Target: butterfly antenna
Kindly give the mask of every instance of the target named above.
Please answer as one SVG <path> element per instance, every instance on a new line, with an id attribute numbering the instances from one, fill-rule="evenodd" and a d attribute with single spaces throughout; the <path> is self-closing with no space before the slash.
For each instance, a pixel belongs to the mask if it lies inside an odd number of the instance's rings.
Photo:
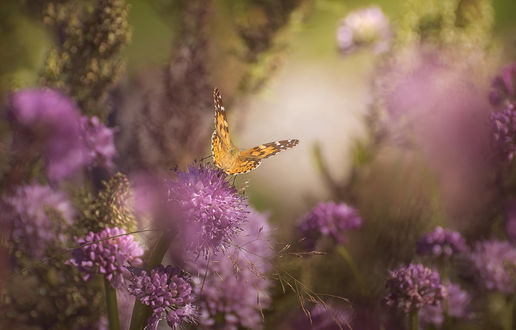
<path id="1" fill-rule="evenodd" d="M 202 161 L 211 157 L 213 156 L 211 155 L 205 157 L 200 159 L 200 161 Z"/>

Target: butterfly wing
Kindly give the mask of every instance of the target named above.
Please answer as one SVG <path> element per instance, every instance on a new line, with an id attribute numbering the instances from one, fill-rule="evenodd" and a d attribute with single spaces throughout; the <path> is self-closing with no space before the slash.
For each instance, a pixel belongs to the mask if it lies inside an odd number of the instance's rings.
<path id="1" fill-rule="evenodd" d="M 248 172 L 258 167 L 261 163 L 262 159 L 264 159 L 274 155 L 281 151 L 291 148 L 298 144 L 300 140 L 294 139 L 289 140 L 283 140 L 260 145 L 247 150 L 241 151 L 238 156 L 237 163 L 231 170 L 231 174 L 239 174 Z"/>
<path id="2" fill-rule="evenodd" d="M 215 113 L 215 130 L 212 135 L 212 154 L 213 154 L 215 163 L 220 167 L 220 166 L 226 157 L 226 155 L 231 145 L 229 134 L 228 124 L 224 107 L 221 94 L 218 89 L 214 89 L 213 94 Z"/>

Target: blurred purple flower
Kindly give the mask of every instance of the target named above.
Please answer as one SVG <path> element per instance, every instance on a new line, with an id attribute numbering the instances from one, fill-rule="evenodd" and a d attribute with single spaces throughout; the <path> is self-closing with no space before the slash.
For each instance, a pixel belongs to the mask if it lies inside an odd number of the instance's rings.
<path id="1" fill-rule="evenodd" d="M 81 117 L 79 108 L 72 100 L 60 92 L 50 89 L 25 89 L 13 94 L 11 98 L 11 105 L 9 109 L 9 115 L 12 121 L 18 125 L 24 134 L 30 136 L 31 141 L 43 142 L 48 178 L 53 181 L 59 181 L 70 177 L 85 166 L 104 166 L 109 168 L 113 166 L 112 159 L 116 153 L 113 141 L 113 131 L 102 124 L 95 118 Z"/>
<path id="2" fill-rule="evenodd" d="M 187 238 L 192 249 L 206 254 L 210 251 L 216 252 L 227 248 L 240 230 L 240 226 L 246 221 L 248 211 L 246 199 L 226 180 L 227 176 L 220 170 L 206 165 L 201 164 L 197 166 L 189 166 L 187 172 L 176 172 L 177 179 L 169 182 L 168 200 L 176 210 L 176 218 L 184 219 L 185 223 L 183 237 Z"/>
<path id="3" fill-rule="evenodd" d="M 124 276 L 128 274 L 127 269 L 128 266 L 139 266 L 142 262 L 141 257 L 143 254 L 143 250 L 139 244 L 133 240 L 133 236 L 126 234 L 125 230 L 117 228 L 107 228 L 99 233 L 90 232 L 83 238 L 76 238 L 76 243 L 82 246 L 72 251 L 72 258 L 68 262 L 77 267 L 80 271 L 86 274 L 82 277 L 85 281 L 90 280 L 95 274 L 102 274 L 108 280 L 114 288 L 121 288 L 125 282 Z"/>
<path id="4" fill-rule="evenodd" d="M 513 160 L 516 150 L 516 103 L 514 104 L 507 104 L 505 109 L 502 111 L 492 113 L 491 118 L 491 122 L 492 134 L 494 145 L 501 157 L 509 161 Z"/>
<path id="5" fill-rule="evenodd" d="M 447 312 L 449 316 L 461 319 L 468 318 L 472 315 L 469 309 L 469 304 L 471 301 L 471 297 L 469 293 L 461 289 L 459 285 L 450 283 L 446 285 L 447 296 L 443 301 L 436 305 L 426 305 L 421 308 L 419 313 L 422 324 L 432 324 L 439 327 L 443 322 L 444 318 L 444 305 L 447 304 L 448 311 Z"/>
<path id="6" fill-rule="evenodd" d="M 262 328 L 262 321 L 261 310 L 268 307 L 270 303 L 270 297 L 268 291 L 271 286 L 270 280 L 265 276 L 271 267 L 270 261 L 273 252 L 270 246 L 270 230 L 265 216 L 252 210 L 249 216 L 249 220 L 243 226 L 243 230 L 233 242 L 233 247 L 225 251 L 225 255 L 213 256 L 208 259 L 193 256 L 189 262 L 188 267 L 194 275 L 193 279 L 195 284 L 194 289 L 199 298 L 199 312 L 201 325 L 212 328 L 235 329 L 245 328 L 252 329 Z"/>
<path id="7" fill-rule="evenodd" d="M 385 52 L 389 49 L 392 37 L 392 31 L 388 20 L 379 7 L 375 6 L 371 6 L 353 11 L 347 15 L 344 19 L 342 19 L 337 30 L 337 44 L 339 49 L 342 54 L 348 54 L 353 52 L 362 47 L 366 47 L 370 46 L 375 53 L 381 53 Z"/>
<path id="8" fill-rule="evenodd" d="M 468 248 L 464 239 L 459 232 L 448 230 L 439 226 L 432 232 L 422 237 L 417 243 L 416 251 L 420 255 L 430 255 L 434 257 L 443 257 L 447 258 L 466 252 Z"/>
<path id="9" fill-rule="evenodd" d="M 516 63 L 512 63 L 506 67 L 502 69 L 502 73 L 501 76 L 497 76 L 493 81 L 491 91 L 489 95 L 489 99 L 492 105 L 496 107 L 500 107 L 504 108 L 509 105 L 516 106 Z"/>
<path id="10" fill-rule="evenodd" d="M 506 241 L 500 241 L 492 240 L 477 243 L 470 257 L 476 272 L 482 284 L 489 290 L 497 291 L 508 295 L 516 293 L 516 248 Z"/>
<path id="11" fill-rule="evenodd" d="M 351 229 L 355 229 L 360 227 L 362 220 L 358 215 L 355 209 L 343 203 L 336 204 L 335 202 L 321 202 L 302 218 L 298 226 L 301 231 L 303 236 L 307 238 L 307 244 L 312 248 L 314 247 L 317 240 L 322 236 L 330 236 L 339 244 L 345 241 L 344 231 L 345 232 Z"/>
<path id="12" fill-rule="evenodd" d="M 101 123 L 97 117 L 88 118 L 84 115 L 81 119 L 81 125 L 83 137 L 88 154 L 88 165 L 96 167 L 104 167 L 110 169 L 114 168 L 113 159 L 117 155 L 114 143 L 114 130 L 107 127 Z"/>
<path id="13" fill-rule="evenodd" d="M 436 305 L 445 299 L 447 295 L 446 289 L 441 283 L 439 273 L 428 268 L 420 264 L 411 264 L 407 266 L 402 266 L 393 271 L 389 271 L 389 277 L 386 283 L 386 287 L 389 292 L 385 299 L 388 306 L 395 307 L 405 313 L 418 310 L 427 305 Z"/>
<path id="14" fill-rule="evenodd" d="M 196 317 L 196 310 L 192 304 L 193 300 L 192 289 L 191 285 L 183 272 L 171 266 L 165 267 L 161 265 L 156 268 L 152 269 L 149 275 L 145 270 L 137 269 L 132 269 L 132 277 L 128 289 L 129 293 L 133 295 L 143 304 L 151 307 L 153 312 L 151 316 L 147 321 L 147 329 L 153 330 L 157 328 L 159 322 L 165 314 L 168 325 L 174 329 L 177 329 L 181 322 L 195 323 Z"/>
<path id="15" fill-rule="evenodd" d="M 345 309 L 336 307 L 337 306 L 330 304 L 326 304 L 324 307 L 322 304 L 318 304 L 310 310 L 311 325 L 310 329 L 315 330 L 333 330 L 350 328 L 351 318 L 350 311 Z M 296 327 L 296 329 L 303 329 L 308 327 Z"/>
<path id="16" fill-rule="evenodd" d="M 13 229 L 12 236 L 14 241 L 36 258 L 42 257 L 48 243 L 55 241 L 65 243 L 64 229 L 60 226 L 69 226 L 73 223 L 73 219 L 75 212 L 70 201 L 63 193 L 55 191 L 49 187 L 33 183 L 29 185 L 19 186 L 12 195 L 3 198 L 3 202 L 5 207 L 2 211 L 6 219 L 12 222 Z M 49 216 L 55 211 L 60 218 Z"/>
<path id="17" fill-rule="evenodd" d="M 35 141 L 44 141 L 45 145 L 44 155 L 46 160 L 48 177 L 53 181 L 58 181 L 70 177 L 87 163 L 87 153 L 81 137 L 80 118 L 80 112 L 75 103 L 62 93 L 49 89 L 26 89 L 13 94 L 11 99 L 10 116 L 23 130 L 31 135 Z"/>

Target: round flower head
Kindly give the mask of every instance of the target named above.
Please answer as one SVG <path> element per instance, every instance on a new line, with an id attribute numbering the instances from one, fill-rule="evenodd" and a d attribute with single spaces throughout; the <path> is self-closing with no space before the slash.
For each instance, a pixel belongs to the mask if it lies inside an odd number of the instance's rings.
<path id="1" fill-rule="evenodd" d="M 6 207 L 5 214 L 6 218 L 12 221 L 13 231 L 12 235 L 14 240 L 21 248 L 26 249 L 33 257 L 40 258 L 43 254 L 48 243 L 56 242 L 65 243 L 64 228 L 72 224 L 74 214 L 74 210 L 69 200 L 63 193 L 54 191 L 50 187 L 37 184 L 31 184 L 24 186 L 19 186 L 11 196 L 4 198 L 3 202 Z"/>
<path id="2" fill-rule="evenodd" d="M 492 87 L 491 91 L 489 95 L 489 99 L 492 105 L 496 107 L 500 107 L 505 108 L 508 104 L 516 105 L 516 63 L 512 63 L 503 69 L 501 75 L 497 77 L 493 80 Z"/>
<path id="3" fill-rule="evenodd" d="M 443 227 L 438 227 L 432 232 L 422 237 L 417 243 L 417 252 L 421 255 L 430 255 L 436 257 L 451 257 L 463 253 L 467 251 L 467 246 L 460 233 L 442 228 Z"/>
<path id="4" fill-rule="evenodd" d="M 388 306 L 395 307 L 405 313 L 419 310 L 426 305 L 436 305 L 446 298 L 446 289 L 441 283 L 440 277 L 438 273 L 420 264 L 411 264 L 407 266 L 403 266 L 393 271 L 389 271 L 389 277 L 386 283 L 386 287 L 389 292 L 385 299 Z"/>
<path id="5" fill-rule="evenodd" d="M 233 242 L 233 247 L 227 250 L 224 255 L 213 256 L 209 258 L 193 257 L 189 262 L 188 268 L 194 275 L 193 279 L 195 284 L 194 289 L 199 301 L 199 321 L 201 325 L 212 328 L 235 329 L 245 328 L 250 329 L 258 329 L 262 327 L 262 321 L 261 310 L 268 307 L 270 300 L 268 292 L 271 284 L 265 273 L 269 271 L 271 266 L 270 261 L 272 254 L 268 240 L 270 235 L 265 216 L 254 211 L 249 214 L 249 221 L 243 225 L 243 230 Z"/>
<path id="6" fill-rule="evenodd" d="M 347 15 L 341 22 L 337 30 L 337 42 L 340 52 L 344 54 L 348 54 L 354 52 L 357 48 L 370 46 L 376 54 L 388 51 L 392 35 L 388 19 L 385 16 L 380 8 L 375 6 L 365 8 L 356 10 Z"/>
<path id="7" fill-rule="evenodd" d="M 360 227 L 362 221 L 355 209 L 343 203 L 337 204 L 334 202 L 323 202 L 325 203 L 320 203 L 303 218 L 298 226 L 302 233 L 307 239 L 307 242 L 310 247 L 314 247 L 317 240 L 321 235 L 331 237 L 338 243 L 343 243 L 345 240 L 344 232 L 348 230 Z"/>
<path id="8" fill-rule="evenodd" d="M 432 324 L 439 326 L 443 323 L 444 317 L 444 304 L 447 304 L 447 312 L 449 316 L 461 319 L 470 317 L 469 304 L 471 300 L 471 297 L 469 293 L 461 289 L 459 285 L 449 283 L 446 286 L 447 296 L 444 301 L 434 306 L 430 305 L 426 305 L 420 309 L 419 313 L 422 324 Z"/>
<path id="9" fill-rule="evenodd" d="M 83 238 L 76 238 L 76 243 L 82 246 L 72 251 L 72 258 L 69 262 L 86 274 L 82 277 L 85 281 L 89 280 L 96 274 L 102 274 L 108 280 L 114 288 L 121 288 L 124 282 L 124 277 L 127 273 L 127 267 L 130 266 L 140 265 L 142 262 L 140 257 L 143 255 L 143 250 L 138 243 L 133 240 L 133 236 L 126 234 L 125 230 L 117 228 L 107 228 L 99 233 L 90 232 Z"/>
<path id="10" fill-rule="evenodd" d="M 91 166 L 110 168 L 114 168 L 113 159 L 116 155 L 116 150 L 114 144 L 114 131 L 101 123 L 97 117 L 88 118 L 84 115 L 81 119 L 81 125 L 84 141 L 87 151 L 88 164 Z"/>
<path id="11" fill-rule="evenodd" d="M 147 329 L 151 330 L 156 329 L 160 320 L 165 317 L 169 326 L 175 329 L 183 322 L 195 323 L 196 311 L 192 304 L 193 299 L 192 292 L 192 288 L 184 273 L 177 269 L 170 266 L 165 267 L 161 265 L 153 269 L 148 274 L 145 270 L 136 269 L 132 269 L 132 277 L 128 289 L 129 293 L 133 295 L 143 304 L 152 307 L 152 315 L 147 321 Z"/>
<path id="12" fill-rule="evenodd" d="M 488 241 L 480 242 L 476 244 L 470 258 L 481 283 L 489 290 L 497 291 L 506 294 L 514 294 L 516 291 L 516 249 L 509 243 L 505 241 L 494 241 Z"/>
<path id="13" fill-rule="evenodd" d="M 240 230 L 240 226 L 246 221 L 247 213 L 247 205 L 246 200 L 226 179 L 226 175 L 220 170 L 202 164 L 198 166 L 189 166 L 187 172 L 177 172 L 177 180 L 169 182 L 169 201 L 176 209 L 180 219 L 184 222 L 184 235 L 194 250 L 206 253 L 211 250 L 215 252 L 225 249 Z"/>

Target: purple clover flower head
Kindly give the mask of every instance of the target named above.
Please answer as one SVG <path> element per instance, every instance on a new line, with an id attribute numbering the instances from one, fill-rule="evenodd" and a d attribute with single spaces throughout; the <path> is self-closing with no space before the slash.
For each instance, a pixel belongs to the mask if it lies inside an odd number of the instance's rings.
<path id="1" fill-rule="evenodd" d="M 303 236 L 307 238 L 307 243 L 310 247 L 314 247 L 317 240 L 322 236 L 330 236 L 339 244 L 345 242 L 345 232 L 351 229 L 355 229 L 360 227 L 362 220 L 358 215 L 355 209 L 343 203 L 336 204 L 335 202 L 321 202 L 314 208 L 300 221 L 299 228 L 301 231 Z"/>
<path id="2" fill-rule="evenodd" d="M 450 283 L 446 285 L 447 296 L 444 301 L 436 305 L 426 305 L 421 308 L 419 313 L 422 324 L 432 324 L 439 327 L 444 321 L 444 305 L 446 302 L 448 309 L 447 313 L 451 317 L 462 319 L 468 318 L 472 315 L 469 309 L 469 305 L 471 301 L 471 295 L 466 291 L 461 289 L 459 285 Z"/>
<path id="3" fill-rule="evenodd" d="M 503 68 L 501 76 L 496 77 L 493 81 L 491 91 L 489 95 L 489 99 L 492 105 L 496 107 L 500 107 L 505 108 L 508 104 L 516 105 L 516 63 L 513 63 L 504 68 Z"/>
<path id="4" fill-rule="evenodd" d="M 374 52 L 378 54 L 388 51 L 392 37 L 392 33 L 389 22 L 380 8 L 376 6 L 371 6 L 353 11 L 347 15 L 344 19 L 342 19 L 337 30 L 337 44 L 339 49 L 342 54 L 349 54 L 357 50 L 358 48 L 370 46 Z"/>
<path id="5" fill-rule="evenodd" d="M 82 140 L 80 122 L 80 112 L 75 103 L 63 94 L 52 89 L 26 89 L 13 94 L 11 98 L 10 117 L 23 131 L 31 136 L 34 141 L 44 141 L 45 146 L 44 153 L 47 169 L 47 173 L 50 180 L 57 181 L 70 177 L 87 163 L 87 153 Z"/>
<path id="6" fill-rule="evenodd" d="M 125 230 L 117 228 L 107 228 L 99 233 L 90 232 L 83 238 L 76 238 L 76 243 L 82 246 L 72 251 L 72 258 L 68 262 L 77 267 L 80 271 L 86 274 L 82 277 L 85 281 L 89 280 L 96 274 L 100 274 L 104 275 L 114 288 L 121 288 L 125 281 L 124 277 L 128 274 L 127 267 L 140 265 L 142 261 L 140 257 L 143 255 L 143 250 L 139 244 L 133 240 L 133 236 L 126 234 Z"/>
<path id="7" fill-rule="evenodd" d="M 516 150 L 516 103 L 512 104 L 507 104 L 503 111 L 495 112 L 491 114 L 491 126 L 493 142 L 495 148 L 502 158 L 510 162 L 514 157 Z"/>
<path id="8" fill-rule="evenodd" d="M 246 221 L 248 211 L 246 199 L 226 180 L 226 176 L 221 170 L 201 164 L 197 166 L 189 166 L 187 172 L 177 172 L 177 180 L 169 182 L 169 201 L 185 221 L 184 227 L 185 235 L 190 242 L 191 248 L 199 252 L 206 254 L 210 251 L 216 252 L 227 248 L 240 230 L 240 226 Z"/>
<path id="9" fill-rule="evenodd" d="M 439 226 L 434 231 L 422 237 L 417 243 L 417 253 L 421 255 L 430 255 L 438 258 L 440 257 L 449 258 L 465 252 L 468 250 L 466 243 L 463 237 L 457 232 L 445 229 Z"/>
<path id="10" fill-rule="evenodd" d="M 88 118 L 86 115 L 81 118 L 81 127 L 84 141 L 87 151 L 88 162 L 89 166 L 102 167 L 110 169 L 114 168 L 113 159 L 117 154 L 114 144 L 114 130 L 107 127 L 101 123 L 97 117 Z"/>
<path id="11" fill-rule="evenodd" d="M 441 283 L 439 273 L 429 268 L 425 267 L 421 264 L 411 264 L 407 266 L 402 266 L 393 271 L 389 271 L 389 277 L 386 283 L 386 287 L 389 292 L 385 299 L 388 306 L 395 307 L 405 313 L 419 310 L 426 305 L 437 305 L 446 298 L 447 294 L 446 289 Z"/>
<path id="12" fill-rule="evenodd" d="M 343 329 L 350 328 L 351 320 L 351 315 L 350 311 L 342 308 L 337 307 L 331 304 L 326 304 L 324 307 L 322 304 L 318 304 L 312 308 L 310 312 L 311 316 L 311 329 L 316 330 L 322 330 Z"/>
<path id="13" fill-rule="evenodd" d="M 149 274 L 145 270 L 133 269 L 132 274 L 131 282 L 128 287 L 129 293 L 133 295 L 143 304 L 151 307 L 153 311 L 152 315 L 147 321 L 147 329 L 156 329 L 160 320 L 165 317 L 169 326 L 175 329 L 183 322 L 195 323 L 197 310 L 192 306 L 193 298 L 192 286 L 183 272 L 171 266 L 165 267 L 161 265 L 156 268 L 152 269 Z"/>
<path id="14" fill-rule="evenodd" d="M 516 293 L 516 248 L 506 241 L 500 241 L 492 240 L 477 243 L 470 257 L 475 271 L 481 283 L 489 290 L 497 291 L 508 295 Z"/>
<path id="15" fill-rule="evenodd" d="M 41 258 L 48 243 L 57 242 L 65 243 L 66 239 L 63 234 L 64 230 L 63 226 L 67 227 L 73 224 L 73 218 L 75 214 L 74 208 L 68 198 L 63 193 L 55 191 L 49 187 L 33 183 L 33 184 L 18 187 L 11 196 L 4 197 L 3 202 L 6 207 L 4 211 L 6 219 L 12 221 L 13 230 L 12 235 L 14 241 L 29 252 L 33 256 L 37 258 Z M 50 217 L 48 216 L 55 211 L 59 217 Z"/>
<path id="16" fill-rule="evenodd" d="M 244 328 L 249 329 L 258 329 L 262 327 L 262 321 L 261 310 L 268 307 L 271 300 L 268 292 L 271 284 L 266 274 L 271 268 L 270 260 L 273 252 L 269 243 L 270 231 L 265 215 L 252 211 L 249 216 L 249 220 L 243 226 L 243 230 L 233 242 L 232 247 L 226 250 L 224 255 L 212 256 L 210 259 L 192 256 L 188 263 L 188 268 L 193 275 L 194 289 L 199 301 L 199 322 L 202 326 L 211 328 L 236 329 Z"/>

